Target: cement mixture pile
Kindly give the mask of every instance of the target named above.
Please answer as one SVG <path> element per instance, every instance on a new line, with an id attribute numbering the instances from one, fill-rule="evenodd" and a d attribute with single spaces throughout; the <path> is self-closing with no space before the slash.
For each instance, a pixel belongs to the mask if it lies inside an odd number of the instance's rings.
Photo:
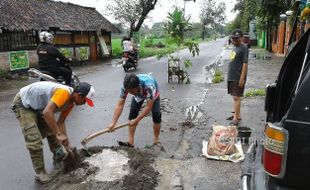
<path id="1" fill-rule="evenodd" d="M 153 155 L 147 151 L 142 151 L 138 149 L 121 147 L 90 147 L 89 151 L 93 154 L 88 158 L 83 150 L 79 152 L 81 158 L 80 162 L 75 170 L 66 173 L 60 172 L 56 174 L 51 182 L 43 186 L 43 189 L 56 190 L 97 190 L 112 189 L 117 190 L 154 189 L 157 185 L 157 179 L 159 174 L 152 166 L 154 159 L 154 155 Z"/>

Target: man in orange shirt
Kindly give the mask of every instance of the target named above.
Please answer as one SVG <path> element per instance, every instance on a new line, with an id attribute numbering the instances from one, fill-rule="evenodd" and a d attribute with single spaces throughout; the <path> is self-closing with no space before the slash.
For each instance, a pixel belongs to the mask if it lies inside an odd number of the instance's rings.
<path id="1" fill-rule="evenodd" d="M 82 83 L 74 89 L 70 87 L 56 83 L 45 81 L 41 82 L 37 82 L 24 87 L 16 95 L 13 101 L 12 108 L 18 120 L 19 120 L 21 129 L 25 139 L 27 149 L 29 150 L 30 155 L 35 172 L 35 179 L 42 183 L 50 182 L 50 177 L 45 171 L 43 151 L 43 144 L 42 139 L 47 137 L 49 147 L 54 156 L 54 161 L 57 156 L 57 152 L 62 150 L 62 145 L 69 146 L 69 142 L 66 131 L 65 120 L 75 105 L 82 105 L 86 103 L 93 108 L 94 105 L 92 99 L 94 96 L 95 92 L 92 86 L 87 83 Z M 57 112 L 61 113 L 56 121 L 55 114 Z"/>

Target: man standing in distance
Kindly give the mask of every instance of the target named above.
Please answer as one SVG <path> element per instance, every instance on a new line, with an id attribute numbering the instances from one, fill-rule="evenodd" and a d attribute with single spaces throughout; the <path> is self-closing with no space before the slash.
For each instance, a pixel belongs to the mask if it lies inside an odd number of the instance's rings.
<path id="1" fill-rule="evenodd" d="M 239 29 L 235 29 L 237 30 L 234 30 L 231 36 L 232 44 L 234 45 L 234 49 L 232 51 L 230 55 L 230 62 L 228 66 L 228 74 L 227 78 L 228 86 L 228 93 L 229 95 L 230 93 L 233 98 L 234 102 L 234 112 L 233 116 L 228 117 L 227 120 L 233 120 L 229 123 L 232 125 L 238 125 L 238 121 L 242 120 L 241 119 L 240 109 L 241 107 L 241 98 L 243 95 L 246 81 L 248 66 L 248 47 L 242 43 L 243 36 L 243 32 Z"/>

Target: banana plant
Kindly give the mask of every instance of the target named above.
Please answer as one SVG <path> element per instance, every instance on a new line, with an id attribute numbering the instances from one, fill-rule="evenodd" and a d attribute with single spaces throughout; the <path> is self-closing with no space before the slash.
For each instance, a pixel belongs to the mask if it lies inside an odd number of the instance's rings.
<path id="1" fill-rule="evenodd" d="M 198 56 L 199 54 L 199 45 L 197 41 L 185 39 L 185 32 L 191 30 L 192 26 L 190 22 L 190 15 L 189 17 L 185 17 L 184 13 L 180 8 L 176 7 L 175 8 L 171 13 L 168 13 L 167 20 L 164 25 L 164 30 L 166 34 L 166 43 L 171 46 L 175 45 L 178 47 L 187 47 L 192 55 L 192 57 Z M 192 61 L 189 59 L 185 59 L 183 62 L 185 78 L 186 76 L 187 80 L 188 78 L 187 83 L 190 81 L 188 76 L 187 71 L 192 65 Z M 166 54 L 162 54 L 158 55 L 159 58 L 167 55 L 170 62 L 170 59 L 176 59 L 180 60 L 181 59 L 177 56 L 172 56 L 172 53 L 176 50 L 172 48 L 170 52 L 169 50 Z"/>

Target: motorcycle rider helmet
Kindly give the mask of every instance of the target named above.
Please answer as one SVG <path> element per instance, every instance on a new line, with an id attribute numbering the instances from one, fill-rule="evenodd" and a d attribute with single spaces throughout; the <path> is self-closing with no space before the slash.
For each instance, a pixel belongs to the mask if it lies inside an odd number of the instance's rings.
<path id="1" fill-rule="evenodd" d="M 40 42 L 42 42 L 52 44 L 54 36 L 50 33 L 46 31 L 44 31 L 40 33 L 39 36 Z"/>

